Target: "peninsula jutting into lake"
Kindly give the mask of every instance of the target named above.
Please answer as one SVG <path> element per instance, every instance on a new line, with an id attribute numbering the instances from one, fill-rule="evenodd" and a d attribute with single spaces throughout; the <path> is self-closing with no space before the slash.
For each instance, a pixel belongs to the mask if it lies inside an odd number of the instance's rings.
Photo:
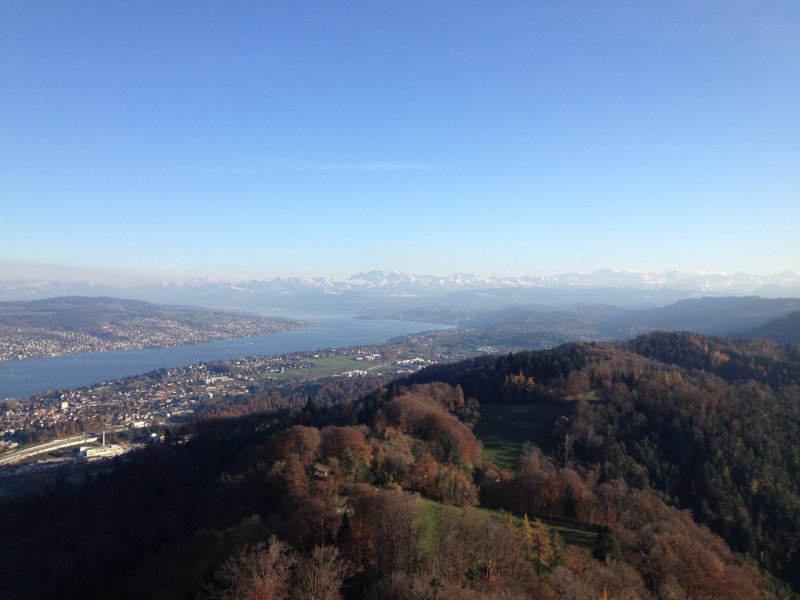
<path id="1" fill-rule="evenodd" d="M 268 317 L 188 306 L 159 305 L 141 301 L 106 297 L 58 297 L 49 299 L 11 302 L 0 302 L 0 361 L 6 360 L 144 348 L 167 348 L 234 338 L 250 337 L 313 326 L 311 322 L 275 317 Z"/>

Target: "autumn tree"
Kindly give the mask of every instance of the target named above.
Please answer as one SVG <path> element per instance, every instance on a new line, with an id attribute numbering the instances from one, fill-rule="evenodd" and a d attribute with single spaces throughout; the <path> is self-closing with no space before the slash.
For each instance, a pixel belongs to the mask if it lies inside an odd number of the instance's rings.
<path id="1" fill-rule="evenodd" d="M 533 377 L 526 377 L 521 371 L 515 374 L 507 373 L 501 389 L 504 401 L 509 404 L 520 404 L 529 402 L 535 389 L 535 382 Z"/>
<path id="2" fill-rule="evenodd" d="M 362 560 L 365 567 L 376 570 L 383 575 L 399 572 L 413 573 L 416 569 L 420 553 L 420 533 L 416 520 L 419 510 L 415 498 L 406 493 L 398 490 L 384 490 L 362 493 L 354 502 L 354 514 L 351 521 L 354 554 Z"/>
<path id="3" fill-rule="evenodd" d="M 556 531 L 553 531 L 552 540 L 552 547 L 553 553 L 552 562 L 553 566 L 565 563 L 569 556 L 569 548 L 563 536 Z"/>
<path id="4" fill-rule="evenodd" d="M 314 427 L 308 427 L 297 425 L 285 430 L 274 436 L 271 441 L 271 448 L 275 457 L 285 459 L 292 455 L 296 455 L 298 459 L 303 466 L 309 466 L 316 458 L 320 448 L 321 438 L 320 431 Z"/>
<path id="5" fill-rule="evenodd" d="M 427 442 L 431 453 L 441 462 L 472 465 L 478 458 L 480 451 L 480 445 L 471 430 L 436 401 L 418 393 L 407 393 L 388 401 L 384 407 L 384 413 L 387 424 L 398 429 L 407 434 Z"/>
<path id="6" fill-rule="evenodd" d="M 542 514 L 545 505 L 554 491 L 555 486 L 551 486 L 551 477 L 555 472 L 555 467 L 550 459 L 544 456 L 539 448 L 527 443 L 518 461 L 518 468 L 516 476 L 516 486 L 518 491 L 520 512 L 538 515 Z"/>
<path id="7" fill-rule="evenodd" d="M 530 523 L 526 514 L 523 519 L 522 530 L 525 545 L 528 556 L 535 564 L 537 577 L 541 577 L 541 566 L 549 567 L 554 556 L 554 552 L 552 542 L 550 530 L 540 519 L 536 518 L 533 524 Z"/>

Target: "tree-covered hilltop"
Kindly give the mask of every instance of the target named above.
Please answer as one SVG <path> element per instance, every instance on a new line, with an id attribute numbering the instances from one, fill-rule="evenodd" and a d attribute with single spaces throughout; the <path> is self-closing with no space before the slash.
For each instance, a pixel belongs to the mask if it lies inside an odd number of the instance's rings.
<path id="1" fill-rule="evenodd" d="M 723 536 L 734 549 L 746 553 L 774 573 L 799 586 L 800 506 L 800 353 L 797 348 L 762 342 L 736 342 L 703 338 L 690 334 L 653 334 L 614 349 L 609 360 L 598 363 L 609 365 L 607 372 L 594 372 L 588 387 L 600 396 L 600 402 L 582 402 L 566 432 L 576 460 L 596 466 L 605 479 L 623 477 L 633 485 L 658 489 L 676 506 L 690 509 L 695 518 Z M 626 351 L 660 360 L 636 365 Z"/>
<path id="2" fill-rule="evenodd" d="M 233 417 L 220 412 L 168 436 L 164 445 L 137 454 L 106 472 L 77 482 L 60 481 L 50 492 L 0 501 L 0 598 L 86 597 L 99 594 L 155 598 L 590 598 L 725 598 L 790 597 L 792 593 L 730 549 L 723 539 L 693 519 L 701 519 L 737 548 L 784 578 L 792 579 L 797 528 L 794 492 L 797 386 L 786 382 L 775 388 L 759 380 L 727 381 L 713 372 L 680 367 L 677 358 L 698 343 L 731 356 L 770 356 L 772 361 L 792 365 L 792 350 L 679 335 L 671 343 L 676 360 L 666 363 L 643 355 L 668 344 L 655 335 L 626 345 L 573 344 L 547 351 L 483 358 L 425 370 L 409 379 L 376 386 L 318 388 L 303 404 L 296 389 L 251 402 L 247 414 L 232 406 Z M 493 432 L 501 439 L 532 411 L 552 416 L 546 431 L 533 432 L 508 466 L 496 463 L 477 438 L 493 406 L 510 410 L 511 419 Z M 535 443 L 549 437 L 548 452 Z M 774 430 L 776 442 L 761 439 Z"/>
<path id="3" fill-rule="evenodd" d="M 658 490 L 673 505 L 691 510 L 694 518 L 721 534 L 732 547 L 799 586 L 800 561 L 797 552 L 800 541 L 800 384 L 800 347 L 755 340 L 740 342 L 688 333 L 655 332 L 621 344 L 570 344 L 551 350 L 493 358 L 485 357 L 454 365 L 432 367 L 415 376 L 412 381 L 443 379 L 486 405 L 508 403 L 535 405 L 561 403 L 563 416 L 552 430 L 557 463 L 592 471 L 600 482 L 624 481 L 635 488 Z"/>

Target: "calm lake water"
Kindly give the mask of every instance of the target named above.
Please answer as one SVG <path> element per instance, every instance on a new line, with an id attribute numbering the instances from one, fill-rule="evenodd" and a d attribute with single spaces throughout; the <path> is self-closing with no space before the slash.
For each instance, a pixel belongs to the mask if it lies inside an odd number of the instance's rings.
<path id="1" fill-rule="evenodd" d="M 396 336 L 449 327 L 439 324 L 386 320 L 364 320 L 347 317 L 312 317 L 319 326 L 300 330 L 165 349 L 143 349 L 94 353 L 0 362 L 0 398 L 24 398 L 38 392 L 87 386 L 104 381 L 145 373 L 161 368 L 177 367 L 205 361 L 230 359 L 248 356 L 279 354 L 328 348 L 382 343 Z"/>

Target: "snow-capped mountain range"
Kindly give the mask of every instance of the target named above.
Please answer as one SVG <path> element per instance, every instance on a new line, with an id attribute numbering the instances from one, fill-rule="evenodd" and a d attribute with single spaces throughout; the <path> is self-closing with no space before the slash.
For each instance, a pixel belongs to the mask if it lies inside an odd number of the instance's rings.
<path id="1" fill-rule="evenodd" d="M 459 273 L 447 276 L 409 274 L 395 271 L 364 271 L 345 279 L 325 277 L 285 277 L 266 280 L 232 280 L 194 279 L 128 287 L 117 287 L 89 282 L 39 281 L 0 281 L 0 300 L 26 300 L 68 295 L 109 296 L 140 299 L 155 302 L 243 308 L 355 309 L 372 308 L 379 305 L 402 303 L 468 304 L 495 299 L 494 304 L 586 302 L 633 306 L 655 306 L 686 298 L 707 295 L 759 295 L 767 297 L 800 297 L 800 276 L 790 272 L 765 275 L 670 271 L 652 272 L 603 270 L 590 273 L 570 273 L 552 276 L 487 276 Z"/>

